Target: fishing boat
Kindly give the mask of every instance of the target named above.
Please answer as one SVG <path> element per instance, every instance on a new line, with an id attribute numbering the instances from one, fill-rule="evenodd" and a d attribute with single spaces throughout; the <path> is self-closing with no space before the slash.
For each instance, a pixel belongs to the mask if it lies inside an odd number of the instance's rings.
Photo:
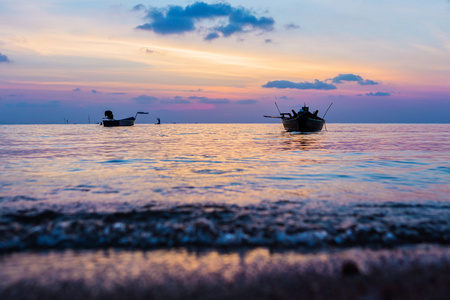
<path id="1" fill-rule="evenodd" d="M 282 113 L 279 109 L 277 104 L 275 103 L 280 114 L 280 116 L 263 116 L 269 118 L 280 118 L 282 123 L 284 127 L 287 132 L 295 132 L 308 133 L 317 132 L 321 131 L 325 123 L 325 119 L 318 116 L 318 109 L 312 114 L 306 104 L 297 112 L 292 109 L 292 113 Z M 327 110 L 331 107 L 332 103 Z"/>
<path id="2" fill-rule="evenodd" d="M 105 117 L 102 122 L 103 126 L 106 127 L 125 126 L 132 126 L 135 124 L 136 118 L 138 114 L 148 114 L 148 112 L 137 112 L 135 116 L 134 117 L 124 118 L 126 119 L 115 120 L 112 111 L 108 110 L 106 111 L 105 112 Z"/>

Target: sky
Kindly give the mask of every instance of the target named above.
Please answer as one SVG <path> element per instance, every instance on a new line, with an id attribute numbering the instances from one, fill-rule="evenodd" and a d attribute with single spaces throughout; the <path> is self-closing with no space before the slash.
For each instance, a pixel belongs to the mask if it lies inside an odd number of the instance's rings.
<path id="1" fill-rule="evenodd" d="M 276 1 L 258 0 L 212 1 L 150 0 L 122 1 L 116 0 L 90 1 L 76 0 L 0 0 L 0 124 L 94 123 L 101 121 L 105 110 L 112 110 L 116 119 L 134 116 L 137 111 L 148 111 L 150 115 L 140 115 L 137 122 L 152 123 L 161 118 L 162 123 L 251 123 L 280 122 L 276 119 L 267 119 L 262 115 L 279 115 L 275 103 L 283 111 L 298 110 L 305 104 L 323 116 L 329 105 L 333 104 L 326 117 L 327 122 L 352 123 L 450 123 L 450 0 L 280 0 Z"/>

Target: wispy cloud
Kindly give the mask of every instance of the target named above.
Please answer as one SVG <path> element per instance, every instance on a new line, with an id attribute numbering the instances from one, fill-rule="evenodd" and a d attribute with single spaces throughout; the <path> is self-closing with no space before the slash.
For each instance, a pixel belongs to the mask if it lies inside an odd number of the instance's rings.
<path id="1" fill-rule="evenodd" d="M 375 85 L 380 84 L 377 82 L 372 80 L 364 79 L 359 75 L 351 74 L 339 74 L 339 75 L 333 78 L 332 77 L 332 82 L 336 84 L 340 84 L 344 82 L 356 82 L 361 85 Z"/>
<path id="2" fill-rule="evenodd" d="M 285 28 L 289 30 L 298 29 L 300 28 L 300 26 L 294 23 L 289 23 L 285 25 Z"/>
<path id="3" fill-rule="evenodd" d="M 155 54 L 163 54 L 166 52 L 162 51 L 153 49 L 145 48 L 140 48 L 142 49 L 140 50 L 146 54 L 150 55 Z"/>
<path id="4" fill-rule="evenodd" d="M 139 11 L 145 11 L 145 17 L 146 23 L 136 27 L 138 29 L 151 31 L 161 35 L 182 34 L 189 32 L 198 31 L 200 26 L 197 26 L 203 21 L 209 21 L 207 28 L 208 34 L 203 38 L 206 40 L 213 40 L 221 37 L 228 37 L 237 33 L 250 32 L 258 30 L 265 31 L 271 31 L 275 22 L 273 18 L 269 17 L 259 17 L 250 10 L 242 7 L 234 7 L 227 3 L 221 3 L 209 4 L 202 2 L 196 2 L 185 7 L 172 5 L 164 8 L 151 7 L 147 8 L 141 4 L 135 6 L 132 10 Z"/>
<path id="5" fill-rule="evenodd" d="M 1 52 L 0 55 L 0 63 L 10 63 L 12 62 L 7 56 L 2 54 Z"/>
<path id="6" fill-rule="evenodd" d="M 167 99 L 163 99 L 159 101 L 160 103 L 171 104 L 190 104 L 193 102 L 180 96 L 175 96 L 175 97 Z"/>
<path id="7" fill-rule="evenodd" d="M 240 100 L 234 101 L 238 104 L 242 104 L 246 105 L 259 103 L 259 101 L 254 99 L 242 99 L 244 100 Z"/>
<path id="8" fill-rule="evenodd" d="M 140 96 L 133 98 L 132 99 L 132 100 L 142 104 L 145 104 L 157 102 L 159 99 L 156 97 L 144 95 L 140 95 Z"/>
<path id="9" fill-rule="evenodd" d="M 260 102 L 255 99 L 243 99 L 235 101 L 232 101 L 226 98 L 212 98 L 197 96 L 191 96 L 186 98 L 181 96 L 176 96 L 172 98 L 159 98 L 151 96 L 145 95 L 141 95 L 132 99 L 132 100 L 142 104 L 156 103 L 167 104 L 190 104 L 195 103 L 212 104 L 221 105 L 225 104 L 234 103 L 242 105 L 247 105 L 256 104 Z"/>
<path id="10" fill-rule="evenodd" d="M 296 98 L 284 96 L 279 96 L 281 97 L 276 97 L 282 100 L 292 100 Z"/>
<path id="11" fill-rule="evenodd" d="M 369 93 L 364 94 L 367 96 L 382 96 L 380 97 L 386 96 L 390 96 L 390 93 L 388 92 L 374 92 L 376 93 L 371 92 Z"/>
<path id="12" fill-rule="evenodd" d="M 76 88 L 71 91 L 77 92 L 80 92 L 82 90 L 80 88 Z"/>
<path id="13" fill-rule="evenodd" d="M 136 5 L 131 9 L 135 11 L 139 11 L 141 10 L 145 11 L 146 9 L 145 5 L 141 4 L 138 4 Z"/>
<path id="14" fill-rule="evenodd" d="M 307 90 L 311 89 L 318 90 L 331 90 L 336 89 L 336 85 L 325 83 L 327 82 L 321 81 L 316 79 L 315 82 L 300 82 L 296 83 L 291 81 L 283 80 L 270 81 L 261 87 L 267 88 L 271 88 L 286 89 L 286 88 L 293 89 Z"/>
<path id="15" fill-rule="evenodd" d="M 195 90 L 185 90 L 185 92 L 203 92 L 204 90 L 200 88 L 199 88 Z"/>
<path id="16" fill-rule="evenodd" d="M 188 99 L 197 100 L 198 103 L 213 104 L 226 104 L 232 102 L 228 99 L 224 98 L 212 98 L 202 97 L 192 96 Z"/>

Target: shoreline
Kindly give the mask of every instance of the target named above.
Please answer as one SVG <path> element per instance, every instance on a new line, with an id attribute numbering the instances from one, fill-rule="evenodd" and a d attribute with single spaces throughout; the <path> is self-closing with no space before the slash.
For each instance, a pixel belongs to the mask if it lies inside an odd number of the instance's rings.
<path id="1" fill-rule="evenodd" d="M 138 299 L 324 299 L 445 299 L 450 293 L 450 247 L 436 244 L 420 244 L 389 249 L 375 249 L 357 248 L 325 250 L 309 253 L 304 253 L 292 250 L 274 251 L 264 248 L 225 251 L 213 250 L 189 250 L 185 248 L 146 251 L 106 250 L 17 252 L 0 255 L 0 298 L 5 299 Z"/>
<path id="2" fill-rule="evenodd" d="M 432 244 L 450 245 L 449 229 L 450 207 L 445 203 L 405 203 L 389 201 L 378 203 L 348 203 L 344 205 L 331 204 L 327 202 L 314 202 L 282 200 L 242 206 L 228 204 L 206 203 L 166 205 L 156 202 L 124 211 L 108 212 L 74 212 L 55 209 L 25 210 L 0 214 L 0 253 L 10 253 L 23 250 L 82 249 L 127 249 L 146 250 L 179 247 L 240 249 L 257 247 L 295 249 L 302 247 L 308 249 L 331 249 L 335 247 L 343 249 L 354 247 L 378 247 L 382 248 L 399 247 L 403 245 Z"/>

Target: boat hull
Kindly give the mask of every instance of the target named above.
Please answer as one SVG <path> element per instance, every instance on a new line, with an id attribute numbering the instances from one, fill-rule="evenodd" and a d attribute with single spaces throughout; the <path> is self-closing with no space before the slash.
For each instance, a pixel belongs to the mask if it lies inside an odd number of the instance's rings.
<path id="1" fill-rule="evenodd" d="M 302 132 L 306 133 L 315 132 L 321 131 L 325 122 L 326 121 L 320 118 L 314 118 L 304 117 L 298 116 L 300 117 L 286 119 L 282 119 L 282 123 L 284 127 L 287 132 Z"/>
<path id="2" fill-rule="evenodd" d="M 135 122 L 136 119 L 133 117 L 128 118 L 119 120 L 103 120 L 103 126 L 106 127 L 126 126 L 133 126 Z"/>

